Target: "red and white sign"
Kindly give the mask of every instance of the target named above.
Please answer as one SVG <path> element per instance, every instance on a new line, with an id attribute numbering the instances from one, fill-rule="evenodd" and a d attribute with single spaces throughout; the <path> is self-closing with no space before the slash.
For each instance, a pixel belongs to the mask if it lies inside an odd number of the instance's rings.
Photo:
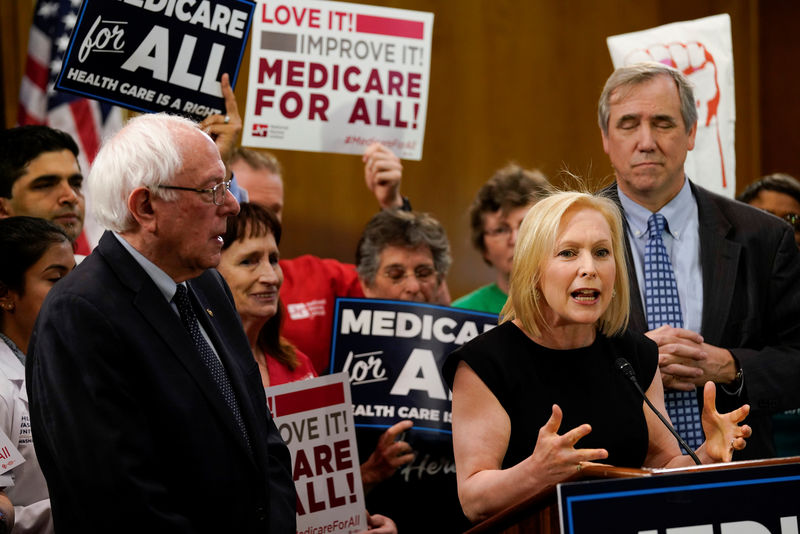
<path id="1" fill-rule="evenodd" d="M 266 388 L 267 402 L 275 423 L 291 453 L 293 474 L 297 493 L 297 532 L 355 533 L 367 530 L 366 515 L 353 420 L 349 381 L 346 372 Z"/>
<path id="2" fill-rule="evenodd" d="M 682 71 L 693 85 L 698 113 L 698 123 L 695 147 L 687 156 L 684 169 L 691 180 L 712 191 L 733 199 L 736 189 L 735 154 L 735 103 L 732 41 L 729 15 L 723 14 L 691 21 L 674 23 L 638 32 L 609 37 L 607 43 L 615 68 L 643 61 L 654 61 L 664 63 Z"/>
<path id="3" fill-rule="evenodd" d="M 421 160 L 429 82 L 433 14 L 422 12 L 322 0 L 259 0 L 253 21 L 248 93 L 242 142 L 245 146 L 351 154 L 362 154 L 367 145 L 377 141 L 390 148 L 401 158 Z"/>

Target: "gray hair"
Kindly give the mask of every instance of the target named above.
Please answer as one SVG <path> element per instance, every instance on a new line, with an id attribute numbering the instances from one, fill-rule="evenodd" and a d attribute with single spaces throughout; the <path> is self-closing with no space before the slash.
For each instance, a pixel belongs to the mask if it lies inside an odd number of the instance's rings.
<path id="1" fill-rule="evenodd" d="M 688 80 L 681 72 L 674 68 L 661 63 L 653 62 L 642 62 L 616 69 L 607 80 L 598 102 L 598 123 L 604 135 L 608 135 L 611 96 L 614 91 L 622 87 L 630 88 L 649 81 L 659 76 L 668 76 L 674 81 L 678 90 L 680 101 L 681 114 L 687 134 L 697 121 L 698 117 L 692 86 Z"/>
<path id="2" fill-rule="evenodd" d="M 383 210 L 375 215 L 367 224 L 359 241 L 356 253 L 356 265 L 359 276 L 370 286 L 374 283 L 380 263 L 380 256 L 385 247 L 392 246 L 415 248 L 425 246 L 430 249 L 439 283 L 445 277 L 451 264 L 450 247 L 445 231 L 441 224 L 429 214 L 394 210 Z"/>
<path id="3" fill-rule="evenodd" d="M 253 169 L 258 170 L 266 169 L 279 177 L 282 173 L 281 165 L 277 158 L 272 154 L 268 152 L 248 149 L 238 145 L 234 150 L 229 161 L 230 166 L 239 161 L 243 161 Z"/>
<path id="4" fill-rule="evenodd" d="M 159 113 L 138 116 L 130 120 L 123 129 L 106 141 L 95 159 L 87 180 L 88 193 L 91 199 L 91 208 L 97 221 L 104 227 L 117 232 L 125 232 L 135 227 L 135 220 L 129 210 L 127 203 L 131 192 L 140 187 L 147 187 L 155 195 L 166 200 L 174 200 L 177 193 L 158 189 L 158 185 L 169 183 L 182 170 L 184 153 L 181 143 L 183 139 L 178 133 L 189 131 L 202 132 L 193 121 L 178 116 Z"/>

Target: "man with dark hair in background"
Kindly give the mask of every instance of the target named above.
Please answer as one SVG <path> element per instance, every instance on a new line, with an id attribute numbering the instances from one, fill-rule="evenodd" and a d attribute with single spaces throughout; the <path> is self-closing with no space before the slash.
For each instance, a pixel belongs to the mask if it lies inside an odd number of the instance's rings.
<path id="1" fill-rule="evenodd" d="M 796 244 L 800 247 L 800 182 L 790 175 L 783 173 L 776 173 L 765 176 L 757 181 L 750 184 L 736 199 L 768 212 L 784 220 L 793 227 Z"/>
<path id="2" fill-rule="evenodd" d="M 77 160 L 79 152 L 78 146 L 68 133 L 41 125 L 30 125 L 4 130 L 0 136 L 0 217 L 6 217 L 23 215 L 42 218 L 53 222 L 64 228 L 71 240 L 76 253 L 84 255 L 89 253 L 88 245 L 82 235 L 84 216 L 83 176 Z"/>
<path id="3" fill-rule="evenodd" d="M 783 173 L 775 173 L 765 176 L 757 181 L 750 184 L 736 199 L 740 201 L 768 212 L 786 221 L 793 229 L 796 244 L 800 247 L 800 182 L 790 175 Z M 772 416 L 774 438 L 777 456 L 782 457 L 800 455 L 800 409 L 795 408 Z"/>

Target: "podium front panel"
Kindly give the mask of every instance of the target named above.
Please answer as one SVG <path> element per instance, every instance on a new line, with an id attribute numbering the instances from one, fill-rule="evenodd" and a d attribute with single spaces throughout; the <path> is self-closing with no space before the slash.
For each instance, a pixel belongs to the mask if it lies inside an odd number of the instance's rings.
<path id="1" fill-rule="evenodd" d="M 583 481 L 561 484 L 557 487 L 562 534 L 598 534 L 602 533 L 627 534 L 786 534 L 799 532 L 800 502 L 800 463 L 703 471 L 628 479 Z"/>

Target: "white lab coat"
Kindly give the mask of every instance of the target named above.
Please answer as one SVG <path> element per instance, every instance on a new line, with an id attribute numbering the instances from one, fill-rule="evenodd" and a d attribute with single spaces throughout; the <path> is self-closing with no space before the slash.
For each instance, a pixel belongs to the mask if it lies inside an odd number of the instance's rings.
<path id="1" fill-rule="evenodd" d="M 15 520 L 14 533 L 52 533 L 53 529 L 48 490 L 36 456 L 31 435 L 27 394 L 25 386 L 25 368 L 7 345 L 0 339 L 0 431 L 4 432 L 27 461 L 9 471 L 14 479 L 14 486 L 5 490 L 15 509 Z"/>

